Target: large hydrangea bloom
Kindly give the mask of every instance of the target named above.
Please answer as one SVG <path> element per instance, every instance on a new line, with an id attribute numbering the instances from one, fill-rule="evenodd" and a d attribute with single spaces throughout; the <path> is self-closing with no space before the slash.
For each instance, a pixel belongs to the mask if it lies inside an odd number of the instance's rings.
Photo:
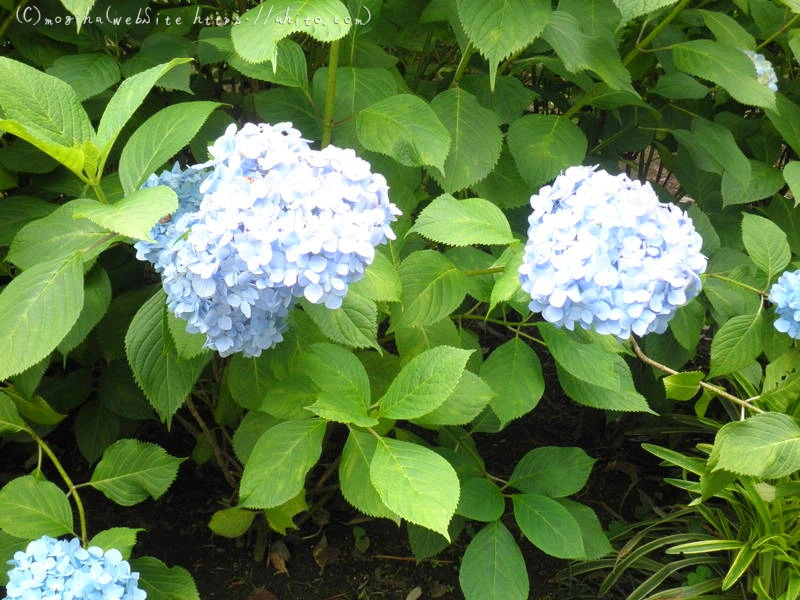
<path id="1" fill-rule="evenodd" d="M 254 357 L 281 341 L 289 308 L 298 297 L 334 309 L 340 307 L 350 285 L 363 277 L 365 267 L 372 263 L 376 246 L 394 238 L 390 224 L 400 212 L 389 200 L 387 183 L 382 175 L 370 173 L 370 165 L 352 151 L 329 146 L 321 151 L 313 150 L 289 122 L 275 125 L 247 123 L 239 130 L 232 124 L 210 149 L 212 160 L 182 172 L 178 169 L 152 178 L 146 185 L 170 185 L 177 192 L 181 207 L 166 224 L 158 224 L 150 234 L 156 242 L 137 242 L 137 257 L 151 261 L 161 275 L 170 310 L 188 322 L 187 331 L 207 335 L 207 346 L 225 356 L 238 352 Z"/>
<path id="2" fill-rule="evenodd" d="M 573 330 L 576 325 L 627 340 L 631 334 L 662 333 L 678 308 L 697 295 L 701 287 L 699 275 L 706 269 L 706 259 L 701 253 L 702 240 L 688 216 L 675 205 L 660 203 L 650 185 L 630 180 L 625 174 L 613 176 L 595 167 L 576 166 L 569 169 L 531 198 L 532 212 L 522 265 L 519 270 L 522 288 L 531 295 L 530 309 L 557 326 Z"/>
<path id="3" fill-rule="evenodd" d="M 132 572 L 129 564 L 116 549 L 103 550 L 98 547 L 82 548 L 77 538 L 67 541 L 44 537 L 29 543 L 25 551 L 17 551 L 9 564 L 14 567 L 8 572 L 9 582 L 6 588 L 6 597 L 10 600 L 145 600 L 147 593 L 138 588 L 139 573 Z"/>
<path id="4" fill-rule="evenodd" d="M 758 81 L 774 92 L 778 92 L 778 82 L 776 74 L 772 65 L 763 54 L 748 50 L 742 50 L 751 60 L 755 67 Z"/>
<path id="5" fill-rule="evenodd" d="M 775 304 L 775 309 L 778 317 L 773 326 L 780 332 L 785 333 L 795 339 L 800 339 L 800 271 L 793 272 L 784 272 L 771 288 L 768 296 L 770 301 Z"/>

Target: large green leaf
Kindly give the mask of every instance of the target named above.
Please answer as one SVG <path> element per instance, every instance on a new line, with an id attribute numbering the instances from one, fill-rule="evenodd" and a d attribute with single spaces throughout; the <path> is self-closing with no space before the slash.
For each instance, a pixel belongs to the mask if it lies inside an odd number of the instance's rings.
<path id="1" fill-rule="evenodd" d="M 399 517 L 386 507 L 370 479 L 370 465 L 375 452 L 377 442 L 373 435 L 355 429 L 351 429 L 343 450 L 339 470 L 339 477 L 342 495 L 352 505 L 364 514 L 375 517 L 390 518 L 399 524 Z"/>
<path id="2" fill-rule="evenodd" d="M 432 250 L 423 250 L 411 253 L 401 264 L 399 269 L 402 286 L 400 315 L 392 321 L 395 327 L 412 326 L 421 326 L 435 323 L 450 314 L 462 301 L 466 293 L 466 276 L 449 260 L 440 253 Z"/>
<path id="3" fill-rule="evenodd" d="M 618 411 L 647 412 L 653 413 L 644 397 L 635 389 L 629 368 L 622 358 L 615 357 L 615 362 L 609 374 L 618 379 L 617 386 L 612 388 L 599 385 L 577 378 L 565 369 L 559 366 L 557 368 L 558 379 L 565 393 L 573 400 L 583 405 L 605 410 Z"/>
<path id="4" fill-rule="evenodd" d="M 489 405 L 503 424 L 524 415 L 536 407 L 544 392 L 545 386 L 540 362 L 535 352 L 518 338 L 513 338 L 493 350 L 480 369 L 481 376 L 492 388 L 496 394 Z"/>
<path id="5" fill-rule="evenodd" d="M 120 158 L 119 171 L 120 179 L 124 192 L 129 195 L 139 188 L 144 181 L 166 161 L 189 143 L 212 112 L 222 104 L 208 101 L 198 101 L 181 103 L 169 106 L 154 114 L 137 129 L 126 143 Z"/>
<path id="6" fill-rule="evenodd" d="M 489 68 L 491 87 L 494 88 L 496 71 L 500 61 L 528 45 L 541 33 L 550 15 L 551 3 L 547 0 L 459 0 L 456 4 L 459 19 L 469 39 L 475 46 L 489 61 Z"/>
<path id="7" fill-rule="evenodd" d="M 83 276 L 83 265 L 79 255 L 75 255 L 67 260 L 56 260 L 40 263 L 24 271 L 12 280 L 0 294 L 0 318 L 4 324 L 0 331 L 0 380 L 19 373 L 46 357 L 67 334 L 78 319 L 84 303 Z"/>
<path id="8" fill-rule="evenodd" d="M 121 553 L 124 560 L 128 560 L 132 550 L 136 543 L 136 539 L 139 532 L 145 530 L 140 528 L 117 527 L 113 527 L 99 532 L 89 540 L 88 546 L 96 546 L 101 548 L 106 551 L 112 549 L 116 549 Z"/>
<path id="9" fill-rule="evenodd" d="M 170 336 L 166 315 L 166 297 L 163 291 L 159 289 L 138 311 L 132 321 L 125 337 L 126 354 L 137 384 L 141 387 L 151 404 L 162 420 L 169 422 L 173 415 L 182 404 L 192 388 L 209 358 L 205 353 L 191 359 L 181 359 Z"/>
<path id="10" fill-rule="evenodd" d="M 27 269 L 47 259 L 53 260 L 58 259 L 65 260 L 76 252 L 81 253 L 84 262 L 88 262 L 97 256 L 111 244 L 115 237 L 109 234 L 107 230 L 87 220 L 74 218 L 74 210 L 76 205 L 73 201 L 59 207 L 49 215 L 26 224 L 15 236 L 6 259 L 22 269 Z"/>
<path id="11" fill-rule="evenodd" d="M 175 211 L 178 206 L 178 200 L 174 190 L 167 186 L 161 186 L 136 190 L 113 204 L 107 204 L 89 199 L 80 199 L 73 201 L 74 217 L 84 217 L 107 229 L 138 240 L 150 240 L 149 232 L 159 219 Z"/>
<path id="12" fill-rule="evenodd" d="M 767 479 L 775 479 L 787 476 L 800 470 L 800 427 L 796 419 L 788 415 L 770 412 L 753 416 L 745 420 L 726 424 L 717 433 L 711 456 L 709 460 L 715 470 L 723 469 L 734 473 Z"/>
<path id="13" fill-rule="evenodd" d="M 577 18 L 568 12 L 559 10 L 554 12 L 541 35 L 554 49 L 569 72 L 578 73 L 585 69 L 589 69 L 595 72 L 611 89 L 629 92 L 634 100 L 639 96 L 631 84 L 631 75 L 622 62 L 614 42 L 606 35 L 585 35 Z"/>
<path id="14" fill-rule="evenodd" d="M 739 315 L 732 317 L 721 326 L 714 336 L 711 346 L 711 363 L 709 376 L 714 377 L 731 373 L 745 367 L 755 360 L 762 351 L 762 314 L 760 310 L 755 314 Z"/>
<path id="15" fill-rule="evenodd" d="M 443 171 L 451 144 L 450 134 L 428 103 L 416 96 L 409 94 L 398 94 L 379 101 L 360 111 L 356 121 L 357 138 L 366 149 L 388 155 L 405 166 L 433 166 Z"/>
<path id="16" fill-rule="evenodd" d="M 98 126 L 97 135 L 97 144 L 106 155 L 122 129 L 158 80 L 176 66 L 190 62 L 190 58 L 175 58 L 166 63 L 157 65 L 130 77 L 124 80 L 107 104 Z"/>
<path id="17" fill-rule="evenodd" d="M 58 207 L 37 197 L 17 195 L 0 200 L 0 246 L 9 246 L 16 233 L 27 223 L 45 217 L 54 211 Z"/>
<path id="18" fill-rule="evenodd" d="M 301 356 L 299 362 L 303 369 L 320 389 L 316 402 L 307 409 L 327 420 L 354 424 L 364 427 L 376 425 L 378 421 L 366 414 L 370 403 L 370 383 L 365 367 L 354 354 L 337 345 L 321 343 L 312 346 L 311 352 Z"/>
<path id="19" fill-rule="evenodd" d="M 612 389 L 618 387 L 619 379 L 615 372 L 615 367 L 622 359 L 618 356 L 604 350 L 598 345 L 582 343 L 577 340 L 575 334 L 554 327 L 548 324 L 540 326 L 540 331 L 547 345 L 548 349 L 558 364 L 576 378 L 600 386 Z"/>
<path id="20" fill-rule="evenodd" d="M 245 61 L 258 63 L 268 60 L 275 64 L 277 60 L 277 45 L 280 40 L 296 32 L 302 33 L 322 42 L 331 42 L 344 37 L 350 29 L 350 19 L 346 6 L 338 0 L 279 0 L 263 3 L 248 11 L 239 17 L 240 25 L 232 28 L 231 37 L 236 51 Z"/>
<path id="21" fill-rule="evenodd" d="M 486 178 L 472 186 L 472 190 L 479 196 L 488 200 L 500 208 L 507 209 L 516 208 L 528 204 L 532 195 L 533 187 L 528 185 L 523 179 L 519 172 L 517 165 L 506 144 L 495 167 Z"/>
<path id="22" fill-rule="evenodd" d="M 470 477 L 462 482 L 460 499 L 456 513 L 471 519 L 486 522 L 492 522 L 501 518 L 505 510 L 505 498 L 495 483 L 483 477 Z"/>
<path id="23" fill-rule="evenodd" d="M 464 370 L 458 383 L 453 391 L 442 404 L 432 411 L 420 417 L 414 419 L 414 423 L 425 426 L 462 425 L 470 422 L 485 408 L 496 394 L 492 388 L 482 378 L 468 370 Z"/>
<path id="24" fill-rule="evenodd" d="M 396 302 L 400 301 L 401 284 L 398 269 L 386 255 L 383 251 L 377 250 L 373 262 L 366 268 L 362 279 L 351 286 L 351 291 L 365 298 L 378 302 Z"/>
<path id="25" fill-rule="evenodd" d="M 572 516 L 577 522 L 580 528 L 582 541 L 584 552 L 580 559 L 585 560 L 592 560 L 603 557 L 613 551 L 613 550 L 594 511 L 589 507 L 569 499 L 561 498 L 557 500 Z"/>
<path id="26" fill-rule="evenodd" d="M 327 337 L 333 341 L 355 348 L 379 348 L 376 340 L 377 334 L 377 307 L 374 301 L 360 295 L 357 291 L 349 290 L 340 308 L 335 310 L 329 309 L 323 305 L 319 305 L 308 302 L 303 302 L 304 310 L 323 333 Z"/>
<path id="27" fill-rule="evenodd" d="M 696 76 L 709 80 L 723 87 L 733 98 L 742 103 L 765 108 L 776 109 L 775 93 L 758 81 L 756 72 L 751 60 L 739 49 L 709 40 L 693 40 L 672 45 L 672 55 L 674 63 L 677 68 Z"/>
<path id="28" fill-rule="evenodd" d="M 721 189 L 724 207 L 758 201 L 770 197 L 783 187 L 784 181 L 780 171 L 761 161 L 750 160 L 751 177 L 747 184 L 743 186 L 736 178 L 731 170 L 727 170 L 723 173 Z"/>
<path id="29" fill-rule="evenodd" d="M 7 433 L 15 433 L 27 429 L 27 425 L 20 415 L 14 402 L 9 396 L 0 391 L 0 435 Z"/>
<path id="30" fill-rule="evenodd" d="M 443 194 L 432 201 L 418 216 L 411 230 L 437 242 L 458 246 L 485 244 L 507 244 L 514 241 L 509 223 L 502 211 L 490 202 L 479 198 L 469 198 L 462 200 L 457 200 L 449 194 Z"/>
<path id="31" fill-rule="evenodd" d="M 495 112 L 481 106 L 472 94 L 459 88 L 452 88 L 438 95 L 432 100 L 430 105 L 448 131 L 451 139 L 450 150 L 444 165 L 444 175 L 436 169 L 432 169 L 433 176 L 446 192 L 451 193 L 464 189 L 485 178 L 497 163 L 502 149 L 502 138 L 499 126 L 499 118 Z"/>
<path id="32" fill-rule="evenodd" d="M 464 553 L 459 573 L 459 581 L 465 600 L 528 600 L 530 588 L 527 569 L 523 555 L 512 535 L 500 520 L 485 525 L 471 541 Z"/>
<path id="33" fill-rule="evenodd" d="M 721 11 L 707 10 L 699 10 L 705 24 L 714 35 L 717 41 L 736 48 L 752 50 L 756 50 L 756 42 L 752 35 L 733 18 Z"/>
<path id="34" fill-rule="evenodd" d="M 777 224 L 766 218 L 751 214 L 744 214 L 742 222 L 742 238 L 745 248 L 754 264 L 766 274 L 769 282 L 785 268 L 791 259 L 791 251 L 786 234 Z"/>
<path id="35" fill-rule="evenodd" d="M 304 51 L 299 44 L 290 39 L 283 39 L 277 45 L 277 58 L 275 67 L 270 61 L 253 64 L 243 59 L 234 52 L 232 42 L 230 46 L 230 52 L 227 57 L 228 64 L 233 68 L 248 77 L 290 87 L 295 87 L 308 90 L 308 80 L 307 65 Z M 337 77 L 337 89 L 339 82 Z"/>
<path id="36" fill-rule="evenodd" d="M 525 115 L 511 124 L 508 133 L 508 145 L 523 179 L 533 188 L 537 188 L 557 176 L 560 171 L 568 167 L 581 164 L 585 156 L 588 144 L 586 137 L 582 130 L 570 120 L 554 115 L 537 115 Z"/>
<path id="37" fill-rule="evenodd" d="M 0 89 L 0 130 L 5 130 L 27 141 L 62 163 L 73 172 L 81 173 L 85 163 L 84 142 L 94 142 L 95 133 L 88 116 L 81 105 L 75 92 L 70 85 L 54 76 L 48 75 L 20 62 L 0 56 L 0 79 L 6 83 Z"/>
<path id="38" fill-rule="evenodd" d="M 399 516 L 411 522 L 428 528 L 441 534 L 449 540 L 448 525 L 454 514 L 459 500 L 459 482 L 457 474 L 449 462 L 433 451 L 418 444 L 382 437 L 378 441 L 370 467 L 370 479 L 384 504 Z"/>
<path id="39" fill-rule="evenodd" d="M 536 546 L 546 553 L 559 558 L 579 558 L 585 555 L 580 526 L 570 512 L 556 500 L 539 494 L 520 494 L 512 497 L 516 521 L 525 536 Z"/>
<path id="40" fill-rule="evenodd" d="M 65 55 L 57 58 L 46 71 L 49 75 L 54 76 L 68 83 L 75 91 L 80 101 L 85 100 L 102 92 L 118 82 L 121 76 L 118 64 L 109 54 L 99 53 Z"/>
<path id="41" fill-rule="evenodd" d="M 28 475 L 13 479 L 0 490 L 0 529 L 13 536 L 28 539 L 35 539 L 44 535 L 59 536 L 73 531 L 73 517 L 69 501 L 65 493 L 53 483 Z"/>
<path id="42" fill-rule="evenodd" d="M 704 380 L 705 374 L 699 371 L 677 372 L 662 379 L 667 398 L 683 401 L 690 400 L 696 395 L 700 388 L 700 382 Z"/>
<path id="43" fill-rule="evenodd" d="M 151 557 L 140 557 L 131 561 L 132 569 L 140 574 L 139 586 L 147 593 L 148 600 L 200 600 L 196 585 L 190 573 L 184 568 L 177 566 L 170 568 L 158 559 Z"/>
<path id="44" fill-rule="evenodd" d="M 114 502 L 123 506 L 131 506 L 143 501 L 150 497 L 156 500 L 163 495 L 175 479 L 179 466 L 185 459 L 173 457 L 158 445 L 131 439 L 122 439 L 107 448 L 92 474 L 90 485 L 99 490 Z"/>
<path id="45" fill-rule="evenodd" d="M 241 406 L 248 409 L 256 409 L 261 405 L 269 390 L 276 382 L 275 374 L 273 373 L 269 354 L 263 354 L 257 358 L 246 358 L 238 352 L 232 356 L 228 364 L 226 380 L 233 399 Z"/>
<path id="46" fill-rule="evenodd" d="M 326 424 L 325 420 L 317 418 L 284 421 L 272 427 L 265 432 L 256 443 L 245 466 L 240 485 L 240 506 L 252 508 L 266 508 L 279 506 L 295 497 L 304 487 L 306 475 L 320 457 Z"/>
<path id="47" fill-rule="evenodd" d="M 426 351 L 416 356 L 402 369 L 380 401 L 380 416 L 395 419 L 409 419 L 422 416 L 432 411 L 444 403 L 456 387 L 461 377 L 468 358 L 473 351 L 445 346 L 439 346 Z"/>
<path id="48" fill-rule="evenodd" d="M 787 143 L 796 153 L 800 153 L 800 108 L 793 102 L 788 99 L 782 94 L 776 93 L 776 109 L 765 109 L 765 113 L 769 119 Z"/>
<path id="49" fill-rule="evenodd" d="M 76 322 L 67 334 L 58 345 L 59 351 L 65 356 L 82 342 L 105 314 L 110 304 L 112 293 L 110 278 L 100 264 L 96 264 L 85 277 L 84 296 L 84 305 Z"/>
<path id="50" fill-rule="evenodd" d="M 590 457 L 580 448 L 568 447 L 542 446 L 529 451 L 516 465 L 509 481 L 509 485 L 528 493 L 539 494 L 554 498 L 568 496 L 578 492 L 583 488 L 587 481 L 595 460 Z"/>

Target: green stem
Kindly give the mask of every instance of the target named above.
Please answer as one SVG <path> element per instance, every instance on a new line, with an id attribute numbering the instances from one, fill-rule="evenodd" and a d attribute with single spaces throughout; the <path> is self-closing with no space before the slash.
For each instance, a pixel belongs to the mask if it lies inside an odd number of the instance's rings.
<path id="1" fill-rule="evenodd" d="M 332 122 L 335 102 L 336 78 L 339 59 L 339 55 L 340 49 L 339 40 L 331 42 L 329 50 L 328 71 L 326 95 L 323 117 L 323 126 L 321 146 L 323 148 L 330 144 L 333 124 Z"/>
<path id="2" fill-rule="evenodd" d="M 429 31 L 423 46 L 412 85 L 413 89 L 417 90 L 422 76 L 426 66 L 428 65 L 430 48 L 432 42 L 433 32 Z"/>
<path id="3" fill-rule="evenodd" d="M 11 22 L 15 19 L 18 12 L 21 9 L 27 4 L 28 0 L 22 0 L 10 13 L 0 26 L 0 39 L 2 39 Z"/>
<path id="4" fill-rule="evenodd" d="M 503 272 L 506 268 L 503 266 L 495 266 L 482 269 L 471 270 L 463 271 L 463 274 L 469 277 Z"/>
<path id="5" fill-rule="evenodd" d="M 459 86 L 460 80 L 464 73 L 471 57 L 474 52 L 474 45 L 470 42 L 467 46 L 461 58 L 449 87 L 451 88 Z"/>
<path id="6" fill-rule="evenodd" d="M 61 463 L 43 439 L 36 434 L 33 430 L 28 429 L 27 432 L 34 440 L 42 451 L 48 456 L 62 478 L 74 500 L 75 505 L 78 513 L 80 528 L 80 537 L 83 547 L 88 544 L 87 526 L 85 512 L 83 504 L 74 484 Z"/>
<path id="7" fill-rule="evenodd" d="M 783 25 L 774 33 L 759 44 L 755 47 L 758 51 L 773 41 L 787 30 L 800 18 L 800 14 L 796 14 L 788 21 Z"/>
<path id="8" fill-rule="evenodd" d="M 97 198 L 100 202 L 104 204 L 108 204 L 108 201 L 102 188 L 99 182 L 92 182 L 90 184 Z"/>

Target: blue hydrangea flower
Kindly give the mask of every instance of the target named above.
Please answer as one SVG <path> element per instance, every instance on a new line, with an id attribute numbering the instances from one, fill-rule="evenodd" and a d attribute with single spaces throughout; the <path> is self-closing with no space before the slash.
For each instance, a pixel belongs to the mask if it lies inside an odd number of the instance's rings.
<path id="1" fill-rule="evenodd" d="M 614 176 L 596 167 L 570 167 L 531 199 L 532 212 L 522 265 L 519 270 L 522 288 L 531 295 L 530 309 L 557 326 L 573 330 L 576 325 L 627 340 L 633 332 L 640 336 L 652 332 L 663 333 L 677 309 L 697 295 L 701 287 L 699 275 L 706 269 L 706 259 L 701 253 L 702 240 L 686 213 L 674 205 L 660 203 L 650 185 L 631 180 L 623 174 Z"/>
<path id="2" fill-rule="evenodd" d="M 138 588 L 139 573 L 132 572 L 129 564 L 116 549 L 103 550 L 98 547 L 82 548 L 77 538 L 67 541 L 44 537 L 29 543 L 25 551 L 18 551 L 9 563 L 13 568 L 8 572 L 9 580 L 6 591 L 8 600 L 145 600 L 147 593 Z"/>
<path id="3" fill-rule="evenodd" d="M 784 272 L 770 290 L 768 298 L 774 304 L 778 317 L 773 326 L 780 332 L 785 333 L 795 339 L 800 339 L 800 271 Z"/>
<path id="4" fill-rule="evenodd" d="M 190 170 L 156 178 L 177 190 L 181 207 L 161 231 L 157 225 L 151 234 L 157 243 L 138 242 L 136 256 L 151 261 L 161 275 L 170 310 L 188 322 L 187 331 L 207 335 L 207 346 L 225 356 L 238 352 L 254 357 L 282 340 L 289 308 L 300 298 L 335 309 L 340 307 L 350 285 L 363 277 L 364 269 L 372 262 L 376 246 L 394 238 L 390 225 L 400 212 L 388 199 L 388 187 L 382 175 L 370 173 L 370 165 L 352 151 L 329 146 L 321 151 L 313 150 L 289 122 L 275 125 L 246 123 L 239 131 L 234 124 L 210 147 L 211 160 Z"/>
<path id="5" fill-rule="evenodd" d="M 777 77 L 773 67 L 769 60 L 766 59 L 764 55 L 750 50 L 742 50 L 751 60 L 755 67 L 758 81 L 774 92 L 778 92 Z"/>

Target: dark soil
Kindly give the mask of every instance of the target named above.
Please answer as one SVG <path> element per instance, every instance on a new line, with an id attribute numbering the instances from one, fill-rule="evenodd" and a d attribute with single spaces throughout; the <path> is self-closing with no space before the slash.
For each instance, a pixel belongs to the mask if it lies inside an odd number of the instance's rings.
<path id="1" fill-rule="evenodd" d="M 150 500 L 130 508 L 118 507 L 96 491 L 84 489 L 82 494 L 93 533 L 110 526 L 143 527 L 134 555 L 153 555 L 170 566 L 181 565 L 194 576 L 202 600 L 281 600 L 462 599 L 458 579 L 459 560 L 477 527 L 469 522 L 453 545 L 434 558 L 417 564 L 408 545 L 406 530 L 389 521 L 366 519 L 351 507 L 334 491 L 314 518 L 307 518 L 285 537 L 264 530 L 260 539 L 254 531 L 236 541 L 216 536 L 207 527 L 208 520 L 231 494 L 231 489 L 212 462 L 201 466 L 189 460 L 182 464 L 177 481 L 158 502 Z M 531 414 L 515 422 L 498 434 L 476 434 L 476 442 L 490 472 L 506 478 L 517 461 L 532 448 L 543 445 L 579 445 L 597 460 L 589 485 L 575 498 L 592 507 L 605 525 L 616 519 L 632 520 L 635 509 L 660 491 L 656 462 L 623 434 L 632 422 L 607 422 L 603 412 L 577 406 L 567 399 L 545 397 Z M 554 581 L 554 576 L 566 563 L 543 554 L 524 539 L 510 517 L 504 521 L 517 538 L 526 558 L 533 600 L 570 600 Z M 169 436 L 156 425 L 136 437 L 160 443 L 175 456 L 189 456 L 193 439 L 176 428 Z M 0 455 L 0 485 L 23 470 L 6 444 Z M 85 462 L 78 455 L 64 458 L 78 482 L 90 477 Z M 290 553 L 282 574 L 269 559 L 270 551 L 277 554 L 283 543 Z M 353 527 L 363 528 L 370 545 L 358 550 Z M 314 549 L 327 541 L 327 549 L 315 559 Z M 67 436 L 60 445 L 61 455 L 66 448 L 74 448 Z M 322 464 L 310 476 L 319 477 L 326 465 Z M 266 555 L 256 556 L 260 541 Z M 60 430 L 47 440 L 58 440 Z M 53 472 L 51 480 L 59 481 Z"/>

